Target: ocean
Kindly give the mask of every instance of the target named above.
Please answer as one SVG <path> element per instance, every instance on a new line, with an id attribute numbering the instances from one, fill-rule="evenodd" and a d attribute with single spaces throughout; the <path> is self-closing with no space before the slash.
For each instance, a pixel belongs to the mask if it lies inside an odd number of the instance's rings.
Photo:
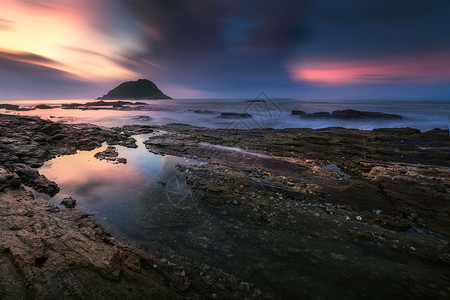
<path id="1" fill-rule="evenodd" d="M 150 100 L 138 101 L 148 103 L 144 111 L 96 110 L 73 110 L 57 108 L 46 110 L 33 110 L 19 113 L 23 115 L 35 115 L 57 121 L 72 123 L 87 122 L 102 126 L 120 126 L 128 124 L 140 124 L 159 125 L 171 123 L 181 123 L 212 128 L 322 128 L 335 126 L 368 130 L 376 128 L 409 127 L 417 128 L 424 131 L 436 128 L 449 129 L 450 100 L 347 100 L 313 99 L 271 99 L 263 95 L 253 99 L 204 99 Z M 354 120 L 322 119 L 306 120 L 291 114 L 291 110 L 301 110 L 309 113 L 349 109 L 398 114 L 402 116 L 403 120 Z M 1 101 L 0 103 L 6 103 L 15 104 L 26 107 L 33 107 L 38 104 L 59 105 L 63 103 L 82 103 L 96 101 L 91 99 L 78 100 L 40 100 L 18 101 Z M 253 118 L 235 120 L 217 118 L 223 112 L 250 113 Z M 149 116 L 152 120 L 134 120 L 134 116 Z M 0 109 L 0 113 L 6 110 Z"/>

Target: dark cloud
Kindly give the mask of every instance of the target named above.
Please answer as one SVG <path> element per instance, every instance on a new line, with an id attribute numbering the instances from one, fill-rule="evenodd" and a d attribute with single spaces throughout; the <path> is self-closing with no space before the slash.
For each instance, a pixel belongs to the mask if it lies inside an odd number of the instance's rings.
<path id="1" fill-rule="evenodd" d="M 314 63 L 365 61 L 372 58 L 409 57 L 413 60 L 427 59 L 435 53 L 450 52 L 450 1 L 445 0 L 210 0 L 98 0 L 89 2 L 86 22 L 96 33 L 100 32 L 110 40 L 127 45 L 121 53 L 104 53 L 74 48 L 70 50 L 90 54 L 95 61 L 96 56 L 108 59 L 159 83 L 189 89 L 205 91 L 229 97 L 252 96 L 263 90 L 276 97 L 314 97 L 314 93 L 323 97 L 332 97 L 336 94 L 343 98 L 346 90 L 351 94 L 354 86 L 325 90 L 308 82 L 293 81 L 286 70 L 293 61 L 301 62 L 314 59 Z M 51 59 L 27 53 L 0 53 L 1 92 L 21 85 L 21 79 L 38 91 L 47 91 L 46 96 L 57 90 L 64 91 L 72 86 L 74 91 L 69 97 L 93 90 L 92 85 L 83 82 L 67 73 L 36 65 L 43 64 L 57 66 Z M 375 74 L 365 74 L 360 80 L 377 83 L 372 90 L 369 84 L 360 87 L 360 93 L 365 88 L 375 93 L 382 90 L 386 94 L 397 89 L 406 93 L 420 89 L 431 91 L 420 84 L 409 90 L 407 83 L 416 79 L 408 76 L 392 77 Z M 49 9 L 59 9 L 69 7 L 60 0 L 46 0 L 40 1 L 20 0 L 25 3 Z M 0 19 L 0 30 L 10 30 L 13 25 L 9 20 Z M 380 80 L 390 87 L 385 89 L 380 88 Z M 87 97 L 103 93 L 99 86 L 100 91 L 93 92 Z M 12 78 L 20 82 L 14 86 Z"/>
<path id="2" fill-rule="evenodd" d="M 7 60 L 12 60 L 26 62 L 33 64 L 38 64 L 42 63 L 56 65 L 60 65 L 60 63 L 54 60 L 47 57 L 32 53 L 26 52 L 12 52 L 0 51 L 0 58 L 3 58 Z"/>
<path id="3" fill-rule="evenodd" d="M 344 22 L 354 22 L 355 20 L 374 21 L 408 21 L 420 19 L 424 17 L 430 17 L 432 14 L 441 12 L 443 10 L 448 10 L 450 6 L 449 0 L 430 0 L 426 1 L 422 0 L 342 0 L 338 1 L 330 0 L 310 0 L 310 5 L 316 9 L 316 13 L 313 17 L 323 22 L 333 22 L 337 21 Z"/>
<path id="4" fill-rule="evenodd" d="M 450 39 L 446 38 L 450 33 L 450 1 L 444 0 L 432 0 L 428 1 L 416 0 L 344 0 L 340 1 L 324 0 L 310 0 L 308 7 L 308 21 L 315 30 L 315 41 L 311 48 L 305 50 L 321 55 L 343 57 L 376 57 L 400 54 L 408 55 L 418 53 L 444 51 L 450 50 Z"/>
<path id="5" fill-rule="evenodd" d="M 301 19 L 304 13 L 303 0 L 284 0 L 280 1 L 260 0 L 231 1 L 191 0 L 160 0 L 152 1 L 136 0 L 122 2 L 136 15 L 145 31 L 142 43 L 146 46 L 145 51 L 131 54 L 125 63 L 130 67 L 144 66 L 143 72 L 152 78 L 157 77 L 175 84 L 188 86 L 195 89 L 214 90 L 237 88 L 241 89 L 245 87 L 259 90 L 258 85 L 289 80 L 283 65 L 284 60 L 291 49 L 305 41 L 307 29 Z"/>
<path id="6" fill-rule="evenodd" d="M 137 70 L 151 78 L 191 88 L 212 91 L 240 92 L 244 94 L 255 94 L 262 90 L 285 96 L 291 91 L 313 88 L 309 82 L 292 82 L 286 71 L 286 65 L 291 60 L 318 56 L 328 59 L 362 59 L 398 55 L 411 55 L 450 49 L 450 40 L 443 37 L 450 36 L 450 23 L 445 15 L 450 5 L 450 1 L 444 0 L 423 1 L 419 0 L 287 0 L 280 1 L 266 0 L 182 0 L 120 0 L 122 4 L 134 14 L 141 25 L 143 50 L 125 56 L 122 63 L 131 69 Z M 381 77 L 368 75 L 363 79 L 368 81 L 403 82 L 415 80 L 411 77 Z"/>
<path id="7" fill-rule="evenodd" d="M 23 99 L 43 99 L 47 98 L 52 99 L 58 98 L 63 99 L 74 97 L 75 94 L 78 97 L 91 97 L 99 92 L 99 88 L 92 84 L 82 81 L 71 74 L 60 70 L 18 60 L 9 58 L 5 56 L 0 55 L 0 99 L 6 100 Z M 26 57 L 30 56 L 36 58 L 33 54 L 23 55 Z"/>

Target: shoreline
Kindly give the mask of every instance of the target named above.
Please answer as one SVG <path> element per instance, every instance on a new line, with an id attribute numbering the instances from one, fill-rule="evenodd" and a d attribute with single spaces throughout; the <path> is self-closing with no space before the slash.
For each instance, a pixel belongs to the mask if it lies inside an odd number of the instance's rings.
<path id="1" fill-rule="evenodd" d="M 430 167 L 390 165 L 387 160 L 394 158 L 401 163 L 419 163 L 449 167 L 450 154 L 427 149 L 448 146 L 448 132 L 438 130 L 423 132 L 412 129 L 384 129 L 368 131 L 341 128 L 311 129 L 259 129 L 239 130 L 211 129 L 179 124 L 156 126 L 126 126 L 107 130 L 91 125 L 66 125 L 31 117 L 1 115 L 1 125 L 15 123 L 18 128 L 2 131 L 2 153 L 9 154 L 2 157 L 2 174 L 1 197 L 6 206 L 26 213 L 12 213 L 2 227 L 2 233 L 28 231 L 28 238 L 33 239 L 31 221 L 22 221 L 27 218 L 51 219 L 55 224 L 67 222 L 56 231 L 60 235 L 66 229 L 72 234 L 80 234 L 86 227 L 87 233 L 82 238 L 84 243 L 102 248 L 119 248 L 117 256 L 101 257 L 109 261 L 100 267 L 101 276 L 93 275 L 92 280 L 118 282 L 117 276 L 105 279 L 114 274 L 117 263 L 124 278 L 141 277 L 159 288 L 159 295 L 176 296 L 211 297 L 212 293 L 225 298 L 253 297 L 265 298 L 258 289 L 240 290 L 241 286 L 228 277 L 228 284 L 221 286 L 185 271 L 183 278 L 189 277 L 189 284 L 171 288 L 172 276 L 178 278 L 180 273 L 169 271 L 168 280 L 158 281 L 150 271 L 141 265 L 129 264 L 124 255 L 142 257 L 144 252 L 110 239 L 101 227 L 80 211 L 65 209 L 56 212 L 56 206 L 31 198 L 18 184 L 23 183 L 47 190 L 53 185 L 32 171 L 46 160 L 57 155 L 73 154 L 76 149 L 92 150 L 104 141 L 111 145 L 133 146 L 132 134 L 164 130 L 165 134 L 154 136 L 147 140 L 147 148 L 155 153 L 168 154 L 208 161 L 207 165 L 180 167 L 179 171 L 186 175 L 188 183 L 195 192 L 208 202 L 244 212 L 256 224 L 266 224 L 264 228 L 280 228 L 282 239 L 287 232 L 300 232 L 301 226 L 308 224 L 310 232 L 319 235 L 314 238 L 320 242 L 337 238 L 337 246 L 349 243 L 380 243 L 381 248 L 409 260 L 432 263 L 433 268 L 424 273 L 439 287 L 435 289 L 423 285 L 422 295 L 442 295 L 446 285 L 439 276 L 450 276 L 444 267 L 450 265 L 448 239 L 450 231 L 448 215 L 435 215 L 447 211 L 445 191 L 449 184 L 446 180 L 449 171 Z M 36 285 L 34 292 L 52 287 L 49 282 L 39 281 L 35 276 L 58 255 L 57 251 L 50 251 L 50 255 L 34 254 L 21 261 L 13 260 L 28 281 Z M 11 251 L 18 245 L 11 246 L 9 239 L 2 239 L 1 263 L 11 267 L 9 259 L 31 254 Z M 336 253 L 332 260 L 349 264 L 354 263 L 350 257 L 343 258 Z M 418 273 L 404 274 L 396 281 L 404 284 Z M 83 272 L 90 268 L 90 262 L 80 259 Z M 21 197 L 25 200 L 19 207 L 13 206 L 14 200 Z M 289 297 L 289 291 L 276 290 L 274 294 Z M 418 205 L 416 198 L 437 200 Z M 277 251 L 292 251 L 281 243 Z M 12 272 L 4 275 L 17 284 Z M 98 260 L 86 252 L 80 257 Z M 321 254 L 308 254 L 313 259 L 323 258 Z M 237 148 L 243 150 L 217 148 L 209 145 Z M 68 280 L 74 271 L 68 266 Z M 44 278 L 51 278 L 57 274 L 43 274 Z M 405 295 L 414 295 L 410 286 Z M 21 155 L 11 156 L 18 148 Z M 411 189 L 411 182 L 420 187 Z M 46 207 L 41 211 L 33 212 L 39 207 Z M 18 221 L 23 225 L 10 227 Z M 90 290 L 102 289 L 101 284 Z M 60 291 L 75 289 L 60 287 Z M 51 241 L 58 246 L 59 239 Z M 371 201 L 361 203 L 366 197 Z M 28 211 L 32 211 L 32 217 L 27 216 Z M 29 262 L 34 256 L 34 265 Z"/>
<path id="2" fill-rule="evenodd" d="M 217 297 L 238 299 L 243 297 L 252 298 L 261 298 L 261 292 L 247 284 L 243 285 L 236 278 L 213 268 L 204 269 L 200 266 L 188 268 L 177 263 L 176 259 L 169 261 L 128 245 L 114 238 L 85 213 L 76 209 L 61 208 L 45 200 L 35 198 L 31 192 L 25 190 L 21 185 L 25 184 L 46 193 L 53 193 L 56 185 L 38 173 L 34 168 L 41 166 L 43 162 L 56 156 L 73 154 L 78 150 L 92 150 L 98 148 L 105 141 L 112 145 L 136 146 L 130 132 L 125 134 L 112 130 L 105 130 L 90 124 L 66 125 L 31 117 L 0 115 L 1 138 L 0 193 L 0 273 L 2 280 L 0 284 L 0 297 L 5 298 L 75 298 L 96 297 L 100 299 L 147 299 L 151 297 L 166 299 L 195 299 Z M 134 133 L 148 133 L 154 131 L 148 128 L 137 126 Z M 269 294 L 265 299 L 273 299 Z"/>

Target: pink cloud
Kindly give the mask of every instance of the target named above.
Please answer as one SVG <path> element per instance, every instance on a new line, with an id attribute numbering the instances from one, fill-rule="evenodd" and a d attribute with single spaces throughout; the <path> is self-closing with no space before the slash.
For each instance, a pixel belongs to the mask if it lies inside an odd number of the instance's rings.
<path id="1" fill-rule="evenodd" d="M 411 56 L 389 57 L 361 60 L 348 60 L 342 61 L 317 58 L 304 59 L 300 62 L 291 62 L 287 67 L 290 77 L 294 81 L 308 81 L 325 84 L 334 84 L 371 83 L 392 83 L 407 82 L 411 83 L 430 82 L 440 82 L 450 80 L 450 53 L 433 53 L 435 54 Z"/>

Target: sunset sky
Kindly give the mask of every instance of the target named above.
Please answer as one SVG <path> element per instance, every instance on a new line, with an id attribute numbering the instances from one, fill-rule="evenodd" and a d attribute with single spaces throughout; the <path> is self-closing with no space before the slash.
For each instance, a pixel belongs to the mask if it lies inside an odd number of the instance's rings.
<path id="1" fill-rule="evenodd" d="M 263 91 L 273 97 L 306 98 L 403 98 L 450 99 L 450 0 L 444 0 L 169 0 L 0 0 L 0 100 L 27 99 L 93 98 L 99 96 L 121 82 L 141 78 L 151 79 L 167 94 L 176 98 L 240 98 L 251 97 Z"/>

